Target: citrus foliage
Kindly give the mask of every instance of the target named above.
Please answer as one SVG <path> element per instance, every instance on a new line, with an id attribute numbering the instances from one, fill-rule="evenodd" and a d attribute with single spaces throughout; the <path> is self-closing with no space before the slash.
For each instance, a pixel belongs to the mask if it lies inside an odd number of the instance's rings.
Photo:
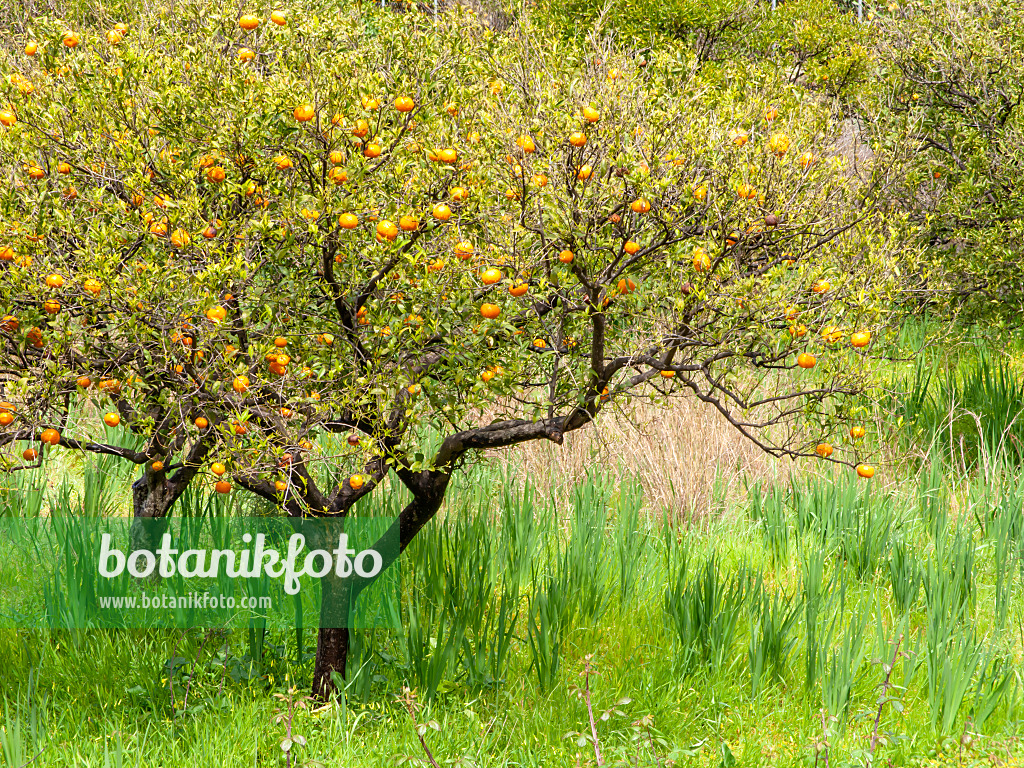
<path id="1" fill-rule="evenodd" d="M 446 467 L 466 451 L 539 438 L 559 440 L 621 394 L 696 394 L 774 454 L 807 455 L 847 429 L 841 425 L 886 323 L 885 302 L 900 283 L 893 241 L 870 208 L 857 209 L 840 160 L 828 158 L 835 127 L 826 112 L 800 103 L 783 84 L 769 82 L 748 102 L 715 91 L 670 53 L 639 63 L 602 44 L 543 48 L 525 20 L 515 35 L 495 36 L 459 12 L 395 24 L 387 14 L 324 18 L 298 12 L 224 17 L 193 3 L 148 26 L 127 24 L 105 31 L 39 23 L 24 54 L 6 58 L 7 99 L 0 157 L 13 182 L 2 191 L 4 276 L 0 284 L 7 397 L 16 403 L 4 439 L 39 439 L 44 428 L 63 445 L 115 453 L 145 466 L 148 485 L 186 482 L 211 461 L 215 474 L 298 510 L 344 510 L 394 468 L 407 472 Z M 131 430 L 146 440 L 138 452 L 101 441 L 94 421 L 76 417 L 83 396 L 102 404 L 108 426 Z M 305 463 L 326 458 L 347 477 L 329 494 L 315 488 Z M 322 432 L 353 432 L 343 455 L 325 456 L 315 443 Z M 435 457 L 422 442 L 424 424 L 450 435 Z M 818 454 L 857 463 L 856 441 L 843 448 Z"/>

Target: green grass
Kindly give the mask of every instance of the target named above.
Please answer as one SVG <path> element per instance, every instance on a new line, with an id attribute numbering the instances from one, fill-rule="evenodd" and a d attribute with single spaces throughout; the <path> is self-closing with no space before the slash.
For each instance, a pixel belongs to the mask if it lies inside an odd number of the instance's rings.
<path id="1" fill-rule="evenodd" d="M 942 748 L 967 761 L 1011 748 L 1020 733 L 1019 678 L 1024 602 L 1021 597 L 1024 481 L 1010 461 L 996 490 L 983 480 L 946 483 L 940 466 L 883 493 L 844 479 L 809 477 L 791 487 L 754 488 L 700 533 L 663 522 L 659 510 L 642 509 L 637 483 L 596 474 L 579 481 L 564 500 L 549 499 L 495 466 L 478 466 L 455 487 L 444 514 L 417 539 L 404 560 L 403 631 L 357 631 L 347 694 L 321 712 L 298 708 L 293 730 L 307 740 L 294 754 L 330 765 L 384 766 L 424 757 L 415 724 L 429 722 L 424 739 L 441 764 L 496 766 L 572 765 L 594 759 L 586 703 L 575 692 L 585 655 L 594 654 L 593 705 L 598 714 L 626 697 L 630 699 L 596 729 L 605 761 L 647 765 L 796 765 L 824 765 L 865 765 L 877 715 L 880 734 L 873 765 L 926 762 Z M 2 741 L 6 765 L 193 765 L 279 765 L 286 725 L 273 720 L 293 684 L 299 700 L 311 683 L 313 637 L 288 630 L 261 635 L 215 630 L 0 632 L 0 687 L 5 692 Z M 6 510 L 33 510 L 20 502 L 31 495 L 29 482 L 5 493 Z M 898 637 L 901 645 L 879 717 L 880 689 Z M 397 700 L 405 685 L 415 689 L 419 710 L 413 718 Z M 397 493 L 378 502 L 392 507 L 402 502 Z"/>

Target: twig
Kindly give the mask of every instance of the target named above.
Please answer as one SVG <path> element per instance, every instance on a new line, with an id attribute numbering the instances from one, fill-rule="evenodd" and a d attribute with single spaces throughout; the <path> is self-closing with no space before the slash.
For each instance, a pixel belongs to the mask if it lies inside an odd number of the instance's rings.
<path id="1" fill-rule="evenodd" d="M 592 705 L 589 684 L 590 677 L 593 672 L 593 668 L 591 664 L 592 654 L 586 654 L 584 669 L 582 673 L 585 679 L 583 694 L 587 706 L 597 765 L 600 766 L 604 764 L 601 754 Z"/>
<path id="2" fill-rule="evenodd" d="M 891 678 L 892 673 L 899 655 L 899 651 L 903 638 L 902 633 L 897 639 L 894 649 L 892 660 L 885 671 L 885 676 L 882 685 L 882 693 L 878 701 L 878 708 L 876 714 L 869 750 L 869 762 L 873 757 L 878 741 L 878 732 L 882 713 L 884 706 L 887 702 L 887 692 L 892 687 Z"/>

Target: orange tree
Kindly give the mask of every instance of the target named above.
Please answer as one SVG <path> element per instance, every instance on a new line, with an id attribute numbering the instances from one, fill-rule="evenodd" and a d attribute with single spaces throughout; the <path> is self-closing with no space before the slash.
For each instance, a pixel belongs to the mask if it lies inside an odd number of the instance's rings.
<path id="1" fill-rule="evenodd" d="M 585 48 L 546 43 L 523 19 L 513 35 L 494 36 L 465 15 L 447 13 L 440 22 L 380 13 L 321 19 L 299 11 L 224 16 L 190 3 L 168 16 L 95 31 L 39 22 L 17 55 L 7 54 L 0 159 L 11 181 L 2 190 L 2 440 L 9 469 L 37 464 L 50 446 L 112 454 L 139 465 L 134 514 L 161 518 L 189 483 L 208 477 L 223 494 L 239 488 L 275 503 L 288 515 L 343 516 L 392 473 L 413 495 L 395 523 L 402 550 L 440 508 L 453 472 L 477 452 L 540 439 L 560 443 L 612 403 L 634 397 L 694 396 L 775 457 L 814 457 L 872 474 L 851 418 L 888 328 L 887 302 L 899 287 L 899 244 L 830 154 L 834 123 L 766 69 L 725 71 L 720 81 L 708 82 L 673 51 L 640 63 L 595 40 Z M 324 694 L 347 657 L 347 630 L 321 628 L 313 687 Z"/>

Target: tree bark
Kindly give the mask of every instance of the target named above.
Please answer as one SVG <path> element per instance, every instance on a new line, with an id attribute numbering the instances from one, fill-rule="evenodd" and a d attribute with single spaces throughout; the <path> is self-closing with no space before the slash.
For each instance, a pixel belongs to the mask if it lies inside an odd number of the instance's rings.
<path id="1" fill-rule="evenodd" d="M 167 517 L 174 503 L 180 495 L 181 491 L 176 492 L 175 485 L 161 475 L 157 478 L 150 470 L 132 484 L 132 494 L 134 518 L 129 535 L 131 551 L 142 549 L 153 551 L 157 549 L 162 535 L 167 529 L 168 522 Z"/>
<path id="2" fill-rule="evenodd" d="M 350 645 L 350 631 L 348 627 L 348 607 L 354 604 L 359 594 L 373 582 L 353 576 L 348 584 L 328 578 L 324 580 L 321 608 L 321 626 L 319 630 L 313 677 L 312 695 L 324 702 L 337 692 L 331 673 L 336 672 L 344 679 L 346 675 L 347 658 Z M 450 478 L 447 472 L 430 471 L 419 474 L 400 473 L 400 479 L 414 492 L 413 500 L 404 508 L 387 533 L 377 543 L 379 551 L 385 548 L 378 546 L 385 541 L 398 541 L 398 552 L 381 551 L 384 560 L 381 573 L 400 559 L 401 554 L 419 531 L 434 517 L 442 505 Z"/>

